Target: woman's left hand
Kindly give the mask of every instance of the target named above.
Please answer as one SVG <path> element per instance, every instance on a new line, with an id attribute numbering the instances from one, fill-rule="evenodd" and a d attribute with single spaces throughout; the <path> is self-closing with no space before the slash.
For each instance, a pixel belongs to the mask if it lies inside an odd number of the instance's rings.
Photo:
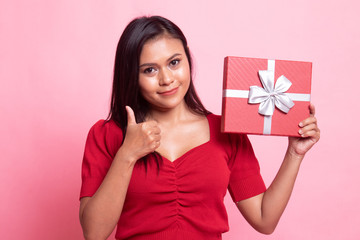
<path id="1" fill-rule="evenodd" d="M 311 103 L 309 107 L 310 111 L 310 117 L 306 119 L 299 123 L 300 129 L 299 131 L 300 137 L 289 137 L 289 148 L 288 150 L 293 154 L 295 154 L 299 156 L 304 156 L 308 150 L 310 150 L 313 145 L 320 140 L 320 130 L 317 125 L 317 120 L 315 116 L 315 106 Z"/>

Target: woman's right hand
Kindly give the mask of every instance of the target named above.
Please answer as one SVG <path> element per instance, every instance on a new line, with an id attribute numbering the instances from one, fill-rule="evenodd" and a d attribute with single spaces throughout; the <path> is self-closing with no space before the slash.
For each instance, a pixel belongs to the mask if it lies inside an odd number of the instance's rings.
<path id="1" fill-rule="evenodd" d="M 137 124 L 134 113 L 132 109 L 128 105 L 126 107 L 128 122 L 125 139 L 121 148 L 120 148 L 125 155 L 128 160 L 134 163 L 139 159 L 156 150 L 160 146 L 161 132 L 156 121 L 148 121 Z"/>

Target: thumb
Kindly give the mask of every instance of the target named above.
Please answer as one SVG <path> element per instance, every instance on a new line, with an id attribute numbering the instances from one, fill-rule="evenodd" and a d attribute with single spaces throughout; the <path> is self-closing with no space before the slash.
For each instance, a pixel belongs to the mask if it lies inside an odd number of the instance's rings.
<path id="1" fill-rule="evenodd" d="M 127 114 L 128 125 L 132 125 L 137 124 L 136 121 L 135 114 L 134 116 L 134 111 L 128 106 L 124 107 L 126 108 Z"/>
<path id="2" fill-rule="evenodd" d="M 310 116 L 314 116 L 315 114 L 315 108 L 314 104 L 310 103 L 309 110 L 310 108 Z"/>

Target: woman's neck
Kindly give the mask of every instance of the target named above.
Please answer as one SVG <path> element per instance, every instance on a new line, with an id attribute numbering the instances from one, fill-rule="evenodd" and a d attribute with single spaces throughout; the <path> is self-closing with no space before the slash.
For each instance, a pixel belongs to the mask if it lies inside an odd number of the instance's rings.
<path id="1" fill-rule="evenodd" d="M 152 109 L 150 110 L 148 115 L 147 120 L 154 120 L 162 124 L 176 124 L 180 122 L 185 120 L 185 121 L 192 117 L 194 117 L 195 114 L 186 104 L 184 100 L 182 103 L 175 108 L 171 109 Z"/>

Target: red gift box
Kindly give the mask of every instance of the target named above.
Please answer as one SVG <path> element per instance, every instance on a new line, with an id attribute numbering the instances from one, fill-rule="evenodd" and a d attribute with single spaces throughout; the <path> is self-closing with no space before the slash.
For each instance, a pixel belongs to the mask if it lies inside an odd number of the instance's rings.
<path id="1" fill-rule="evenodd" d="M 233 57 L 226 57 L 224 61 L 224 74 L 223 91 L 222 114 L 222 132 L 239 132 L 249 134 L 288 136 L 299 136 L 298 132 L 299 128 L 298 124 L 309 116 L 309 107 L 311 88 L 311 81 L 312 63 L 308 62 L 277 60 L 272 60 L 255 58 Z"/>

